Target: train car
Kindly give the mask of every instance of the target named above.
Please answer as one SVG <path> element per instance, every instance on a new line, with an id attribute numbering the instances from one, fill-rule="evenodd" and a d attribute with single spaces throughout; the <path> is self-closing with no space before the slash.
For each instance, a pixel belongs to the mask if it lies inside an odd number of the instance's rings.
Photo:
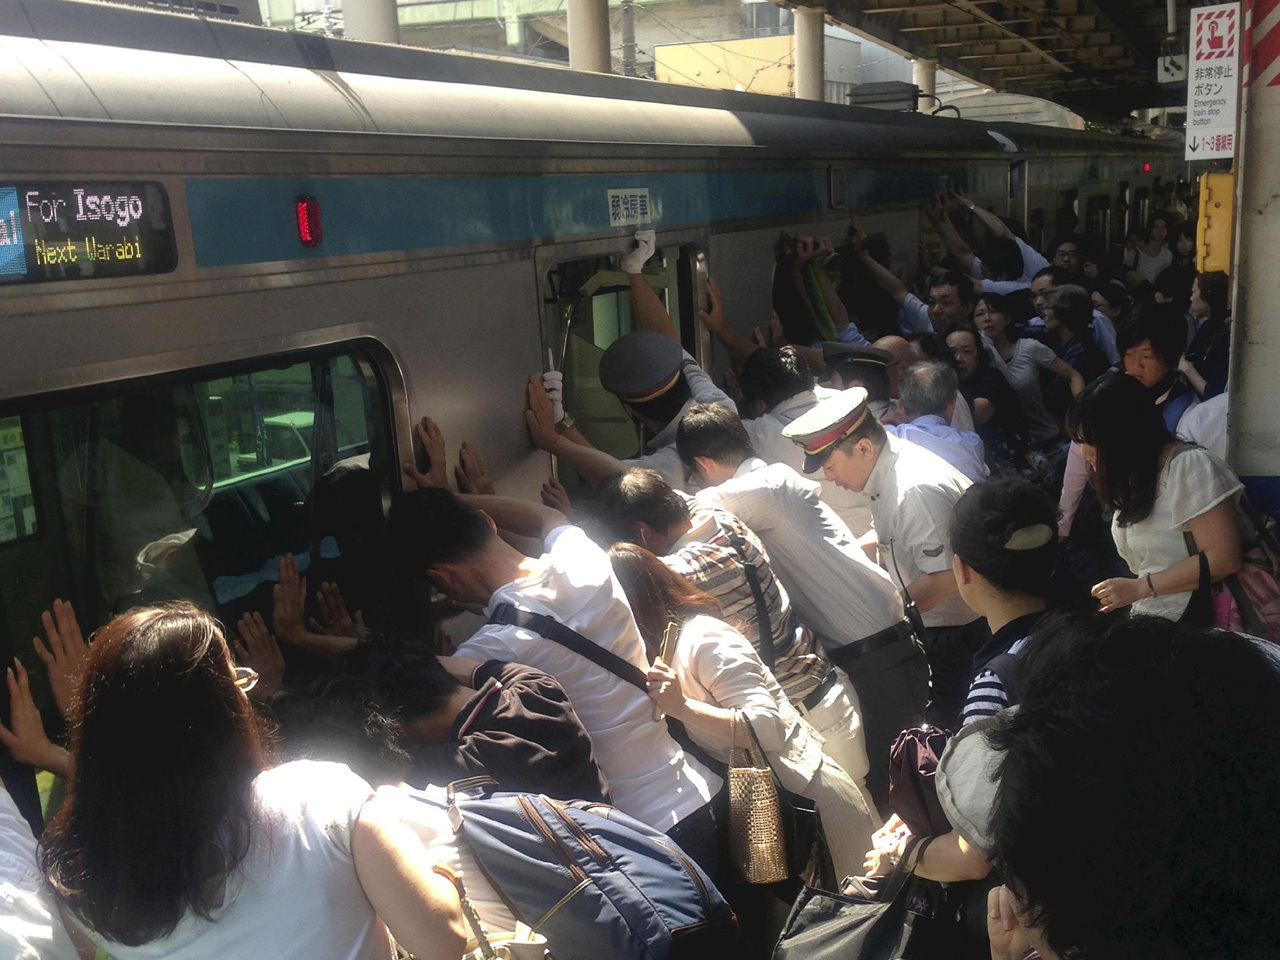
<path id="1" fill-rule="evenodd" d="M 0 9 L 0 310 L 7 348 L 0 355 L 0 636 L 26 658 L 39 613 L 55 597 L 73 599 L 88 626 L 134 604 L 187 597 L 212 606 L 228 623 L 247 609 L 268 610 L 277 557 L 292 551 L 311 580 L 337 579 L 354 607 L 376 608 L 397 571 L 381 525 L 405 460 L 414 456 L 412 422 L 426 414 L 440 422 L 453 449 L 465 439 L 482 448 L 500 492 L 532 496 L 554 465 L 530 449 L 522 418 L 526 378 L 551 366 L 566 371 L 568 405 L 591 437 L 622 456 L 637 449 L 635 429 L 595 379 L 599 354 L 633 323 L 616 256 L 640 223 L 655 226 L 661 251 L 646 275 L 665 300 L 688 348 L 717 373 L 726 361 L 701 335 L 695 316 L 710 270 L 724 291 L 728 316 L 743 330 L 767 319 L 775 241 L 781 231 L 841 234 L 854 211 L 870 233 L 884 234 L 895 271 L 914 273 L 921 206 L 948 177 L 989 208 L 1024 219 L 1072 189 L 1088 204 L 1105 191 L 1155 187 L 1158 170 L 1131 172 L 1136 156 L 1155 147 L 1089 137 L 1080 155 L 1123 158 L 1068 187 L 1074 167 L 1037 154 L 1038 131 L 594 76 L 66 0 L 17 0 Z"/>

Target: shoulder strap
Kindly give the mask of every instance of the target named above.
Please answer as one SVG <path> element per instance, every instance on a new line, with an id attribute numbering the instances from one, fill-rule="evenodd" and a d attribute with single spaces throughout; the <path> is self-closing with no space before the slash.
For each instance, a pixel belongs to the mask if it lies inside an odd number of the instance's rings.
<path id="1" fill-rule="evenodd" d="M 509 603 L 503 603 L 496 606 L 487 623 L 520 627 L 527 629 L 580 655 L 648 695 L 647 675 L 629 662 L 588 639 L 552 617 L 520 609 Z M 680 747 L 714 771 L 724 776 L 727 766 L 709 754 L 694 742 L 681 722 L 667 715 L 666 721 L 670 735 Z"/>
<path id="2" fill-rule="evenodd" d="M 1021 658 L 1021 654 L 1003 653 L 993 658 L 981 669 L 992 672 L 999 680 L 1005 692 L 1007 706 L 1015 706 L 1019 701 L 1017 684 Z"/>
<path id="3" fill-rule="evenodd" d="M 757 619 L 757 626 L 760 644 L 759 651 L 764 662 L 771 672 L 775 669 L 776 657 L 772 634 L 772 626 L 768 613 L 768 606 L 759 580 L 758 571 L 746 553 L 746 542 L 740 534 L 727 527 L 721 527 L 739 558 L 753 598 Z"/>

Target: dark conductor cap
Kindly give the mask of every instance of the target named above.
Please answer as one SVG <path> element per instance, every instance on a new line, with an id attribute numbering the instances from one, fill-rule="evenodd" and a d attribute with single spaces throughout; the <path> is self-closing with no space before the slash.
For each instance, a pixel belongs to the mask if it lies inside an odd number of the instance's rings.
<path id="1" fill-rule="evenodd" d="M 891 352 L 873 347 L 828 341 L 822 343 L 824 361 L 827 366 L 838 366 L 843 368 L 853 364 L 873 366 L 885 371 L 893 359 Z"/>
<path id="2" fill-rule="evenodd" d="M 679 343 L 666 335 L 651 331 L 638 331 L 618 339 L 606 350 L 600 361 L 599 376 L 601 384 L 606 390 L 627 402 L 639 403 L 655 399 L 668 392 L 678 381 L 684 359 L 683 350 Z"/>
<path id="3" fill-rule="evenodd" d="M 821 469 L 834 446 L 860 428 L 870 414 L 867 404 L 867 391 L 860 387 L 854 387 L 837 393 L 823 400 L 783 428 L 782 435 L 803 447 L 805 454 L 804 473 L 812 474 Z"/>

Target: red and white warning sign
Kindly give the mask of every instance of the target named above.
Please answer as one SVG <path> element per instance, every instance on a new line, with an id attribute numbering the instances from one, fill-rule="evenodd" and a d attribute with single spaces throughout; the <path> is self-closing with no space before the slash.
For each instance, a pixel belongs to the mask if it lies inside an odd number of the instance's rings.
<path id="1" fill-rule="evenodd" d="M 1186 160 L 1209 159 L 1234 156 L 1237 136 L 1237 107 L 1240 82 L 1241 14 L 1239 3 L 1192 8 L 1187 87 Z"/>

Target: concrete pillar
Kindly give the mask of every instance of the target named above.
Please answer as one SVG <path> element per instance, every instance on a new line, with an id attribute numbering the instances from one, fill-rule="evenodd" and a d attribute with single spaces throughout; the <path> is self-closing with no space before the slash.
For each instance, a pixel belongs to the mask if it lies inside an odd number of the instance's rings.
<path id="1" fill-rule="evenodd" d="M 345 38 L 388 43 L 399 43 L 399 32 L 397 5 L 396 0 L 343 0 L 344 34 Z"/>
<path id="2" fill-rule="evenodd" d="M 822 101 L 824 97 L 824 29 L 825 7 L 797 6 L 794 10 L 794 98 Z"/>
<path id="3" fill-rule="evenodd" d="M 922 99 L 936 97 L 936 61 L 924 59 L 917 59 L 912 61 L 912 82 L 919 88 Z M 922 109 L 931 110 L 937 105 L 937 100 L 928 100 L 922 105 Z"/>
<path id="4" fill-rule="evenodd" d="M 1276 373 L 1280 368 L 1280 324 L 1275 307 L 1280 301 L 1280 271 L 1275 264 L 1280 251 L 1280 205 L 1273 201 L 1280 192 L 1280 165 L 1274 161 L 1280 148 L 1280 86 L 1270 86 L 1272 59 L 1260 57 L 1258 41 L 1274 36 L 1274 30 L 1262 34 L 1254 23 L 1252 32 L 1254 45 L 1251 82 L 1241 90 L 1241 114 L 1236 159 L 1236 224 L 1232 277 L 1233 296 L 1232 353 L 1230 371 L 1228 460 L 1245 483 L 1257 508 L 1272 511 L 1280 501 L 1280 420 L 1275 414 L 1277 393 Z"/>
<path id="5" fill-rule="evenodd" d="M 609 12 L 607 0 L 567 0 L 567 24 L 570 67 L 575 70 L 604 73 L 611 73 Z"/>

